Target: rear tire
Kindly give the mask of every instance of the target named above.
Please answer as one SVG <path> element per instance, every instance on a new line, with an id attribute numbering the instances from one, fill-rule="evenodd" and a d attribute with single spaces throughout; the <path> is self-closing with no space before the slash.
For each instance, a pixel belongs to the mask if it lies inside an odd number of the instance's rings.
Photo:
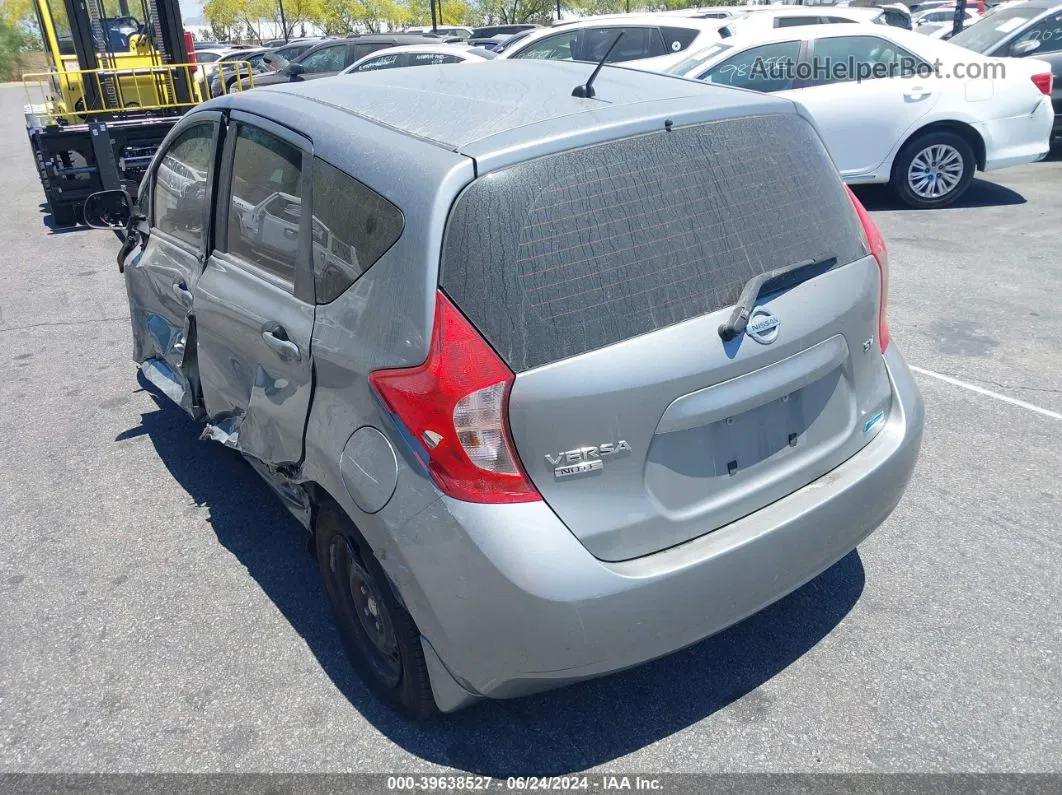
<path id="1" fill-rule="evenodd" d="M 387 577 L 368 544 L 342 510 L 332 502 L 320 507 L 316 524 L 315 547 L 324 588 L 335 617 L 344 649 L 352 665 L 368 688 L 384 703 L 412 720 L 421 721 L 433 716 L 437 711 L 425 662 L 419 632 L 412 618 L 395 596 Z"/>
<path id="2" fill-rule="evenodd" d="M 953 132 L 942 130 L 928 132 L 909 141 L 900 152 L 894 164 L 890 185 L 898 197 L 908 206 L 921 209 L 940 208 L 954 203 L 967 191 L 976 170 L 976 158 L 973 148 L 965 138 Z"/>

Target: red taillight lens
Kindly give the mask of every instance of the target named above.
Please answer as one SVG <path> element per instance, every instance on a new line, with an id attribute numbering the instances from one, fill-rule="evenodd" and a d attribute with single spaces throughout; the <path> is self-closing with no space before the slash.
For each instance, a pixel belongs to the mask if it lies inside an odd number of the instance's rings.
<path id="1" fill-rule="evenodd" d="M 1038 74 L 1032 76 L 1031 79 L 1035 86 L 1039 89 L 1041 93 L 1047 96 L 1051 96 L 1053 85 L 1053 76 L 1051 72 L 1044 73 Z"/>
<path id="2" fill-rule="evenodd" d="M 890 341 L 890 334 L 887 322 L 888 254 L 885 242 L 877 226 L 861 203 L 848 186 L 844 186 L 861 223 L 871 253 L 875 258 L 879 268 L 881 284 L 880 291 L 879 322 L 879 331 L 878 338 L 881 351 L 885 351 Z"/>
<path id="3" fill-rule="evenodd" d="M 420 445 L 422 457 L 436 485 L 446 494 L 457 499 L 480 503 L 507 503 L 537 501 L 542 498 L 523 471 L 510 437 L 507 412 L 509 391 L 516 377 L 445 295 L 437 293 L 431 344 L 425 362 L 417 367 L 374 371 L 369 377 L 370 384 L 393 415 Z"/>
<path id="4" fill-rule="evenodd" d="M 190 31 L 184 30 L 183 35 L 184 42 L 188 56 L 188 63 L 195 64 L 196 62 L 194 43 L 194 40 Z"/>

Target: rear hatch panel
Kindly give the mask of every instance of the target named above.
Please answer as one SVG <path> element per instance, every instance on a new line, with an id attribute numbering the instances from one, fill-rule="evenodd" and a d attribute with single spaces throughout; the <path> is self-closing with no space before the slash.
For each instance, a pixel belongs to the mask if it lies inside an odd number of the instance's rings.
<path id="1" fill-rule="evenodd" d="M 543 157 L 482 176 L 455 203 L 444 242 L 440 285 L 517 374 L 508 405 L 512 437 L 525 468 L 543 497 L 592 554 L 606 560 L 628 559 L 679 544 L 747 515 L 829 472 L 872 438 L 888 410 L 891 391 L 876 339 L 881 278 L 836 171 L 810 125 L 796 113 L 737 118 L 641 136 Z M 717 333 L 746 282 L 757 274 L 803 261 L 832 259 L 838 266 L 786 290 L 760 296 L 755 306 L 780 321 L 774 339 L 763 345 L 745 334 L 725 343 Z"/>
<path id="2" fill-rule="evenodd" d="M 863 431 L 870 418 L 888 413 L 891 391 L 876 340 L 864 354 L 863 343 L 875 335 L 879 273 L 873 259 L 868 257 L 807 282 L 765 303 L 780 321 L 778 342 L 765 347 L 743 336 L 724 347 L 716 331 L 730 310 L 719 311 L 634 339 L 517 375 L 509 405 L 512 436 L 525 468 L 546 501 L 595 556 L 607 560 L 623 560 L 666 548 L 714 530 L 781 498 L 832 470 L 860 449 L 884 424 L 881 420 Z M 581 474 L 556 477 L 556 467 L 598 460 L 601 466 Z M 600 448 L 622 441 L 631 449 L 604 453 Z"/>

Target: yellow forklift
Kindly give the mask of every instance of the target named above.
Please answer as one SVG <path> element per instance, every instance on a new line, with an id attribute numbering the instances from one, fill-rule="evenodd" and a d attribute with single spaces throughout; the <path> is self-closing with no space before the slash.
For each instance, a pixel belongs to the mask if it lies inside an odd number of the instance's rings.
<path id="1" fill-rule="evenodd" d="M 178 0 L 34 0 L 50 71 L 22 76 L 27 93 L 26 122 L 29 139 L 54 226 L 69 226 L 81 222 L 83 200 L 96 191 L 122 188 L 135 197 L 141 179 L 157 148 L 181 115 L 204 98 L 203 81 L 195 61 L 191 38 L 183 29 Z"/>

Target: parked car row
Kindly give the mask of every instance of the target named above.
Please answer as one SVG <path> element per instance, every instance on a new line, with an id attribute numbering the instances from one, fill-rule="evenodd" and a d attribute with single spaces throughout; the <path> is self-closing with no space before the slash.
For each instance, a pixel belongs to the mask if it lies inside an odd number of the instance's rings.
<path id="1" fill-rule="evenodd" d="M 712 9 L 719 17 L 675 13 L 607 16 L 520 31 L 492 51 L 462 43 L 448 45 L 417 33 L 373 35 L 318 43 L 280 72 L 256 78 L 256 86 L 345 74 L 442 63 L 476 64 L 491 60 L 599 61 L 771 94 L 798 102 L 815 121 L 844 180 L 850 184 L 885 183 L 910 207 L 941 208 L 961 198 L 978 170 L 987 172 L 1043 158 L 1060 126 L 1062 77 L 1055 78 L 1060 61 L 1034 58 L 999 60 L 993 56 L 1057 52 L 1062 46 L 1061 11 L 1048 11 L 1057 0 L 1033 0 L 988 16 L 988 29 L 974 25 L 950 44 L 887 24 L 881 8 L 830 6 L 777 6 Z M 932 7 L 920 13 L 949 13 Z"/>

